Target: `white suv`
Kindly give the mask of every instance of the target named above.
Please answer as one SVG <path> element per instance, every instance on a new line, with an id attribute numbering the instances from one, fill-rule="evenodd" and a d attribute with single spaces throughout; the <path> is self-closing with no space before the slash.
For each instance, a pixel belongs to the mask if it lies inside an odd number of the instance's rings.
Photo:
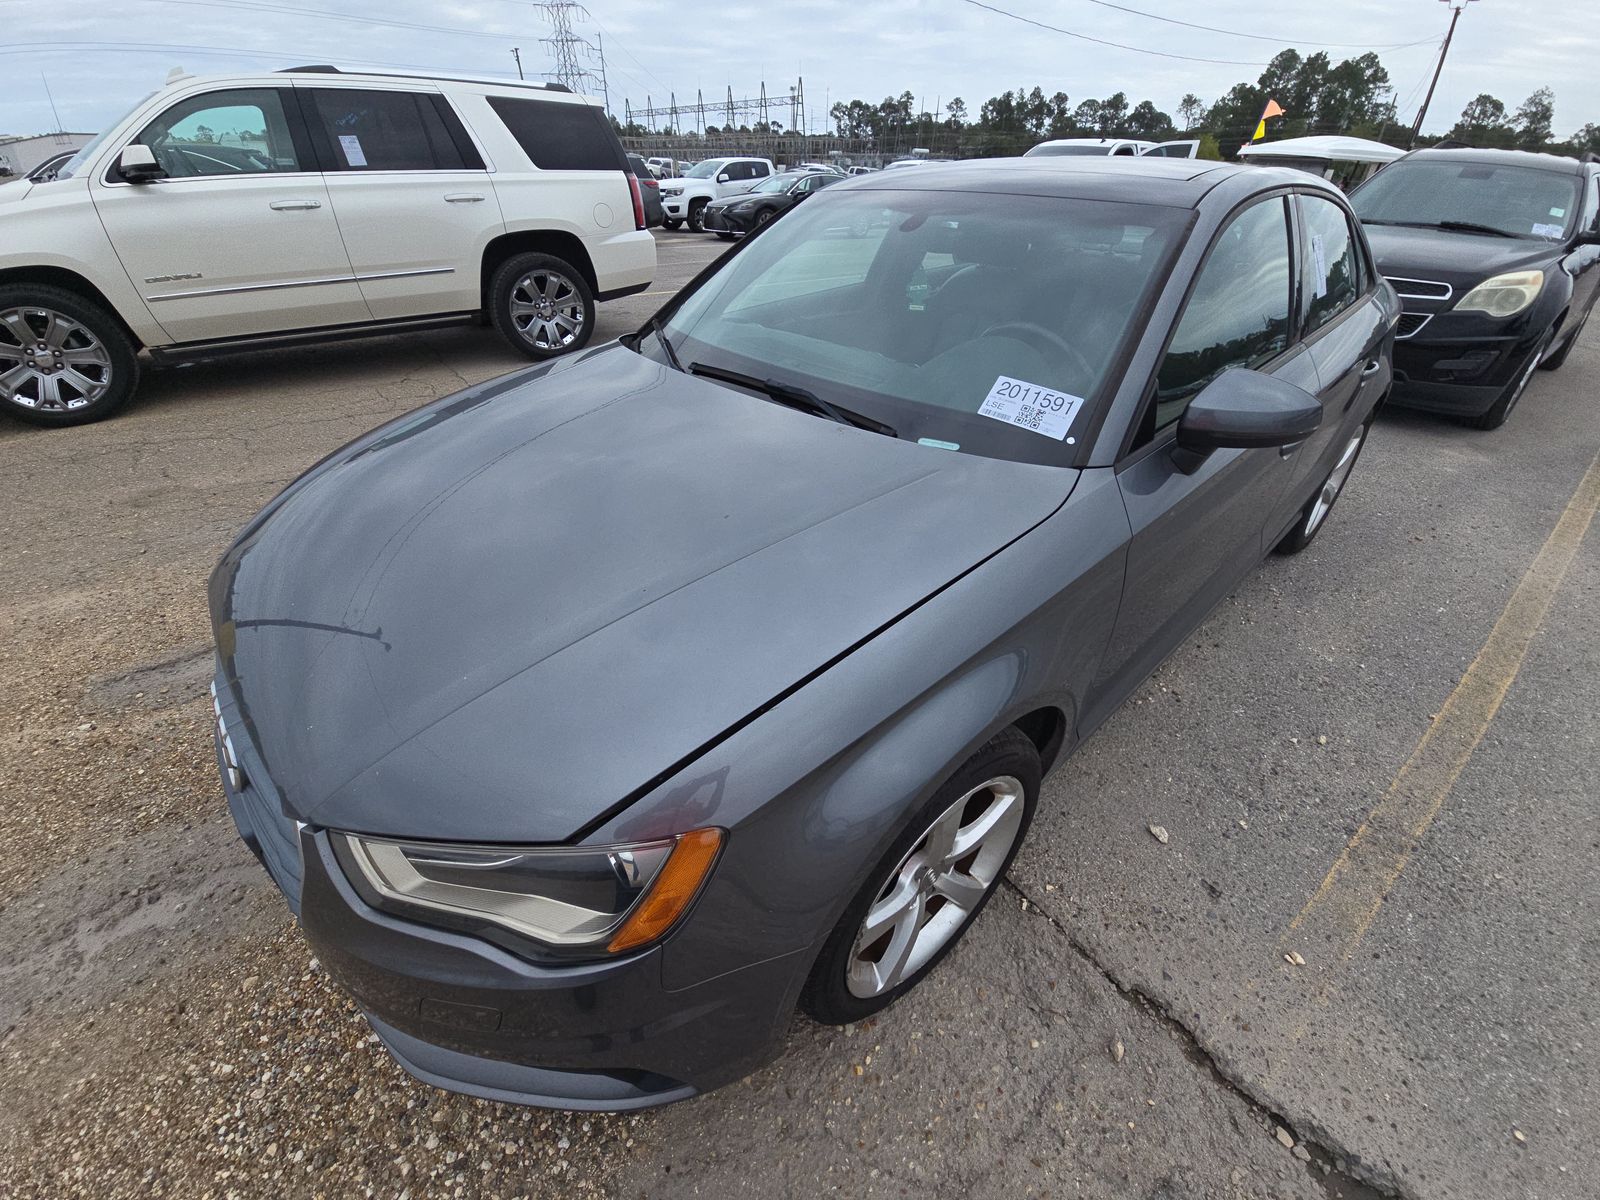
<path id="1" fill-rule="evenodd" d="M 599 105 L 556 86 L 384 74 L 352 74 L 317 66 L 261 75 L 174 79 L 85 147 L 50 181 L 0 185 L 0 411 L 42 425 L 74 424 L 106 416 L 127 400 L 136 385 L 140 349 L 167 360 L 489 317 L 512 345 L 538 360 L 577 350 L 592 336 L 595 302 L 647 289 L 657 264 L 639 190 L 614 131 Z"/>
<path id="2" fill-rule="evenodd" d="M 662 185 L 661 190 L 665 215 L 664 226 L 669 229 L 676 229 L 686 221 L 690 229 L 698 232 L 703 229 L 702 216 L 706 205 L 712 200 L 749 191 L 757 184 L 774 173 L 773 163 L 766 158 L 730 157 L 708 159 L 696 164 L 681 177 Z"/>
<path id="3" fill-rule="evenodd" d="M 1059 139 L 1042 142 L 1025 151 L 1023 157 L 1104 156 L 1138 156 L 1192 158 L 1197 157 L 1199 144 L 1198 139 L 1190 139 L 1158 143 L 1133 139 L 1097 137 Z"/>

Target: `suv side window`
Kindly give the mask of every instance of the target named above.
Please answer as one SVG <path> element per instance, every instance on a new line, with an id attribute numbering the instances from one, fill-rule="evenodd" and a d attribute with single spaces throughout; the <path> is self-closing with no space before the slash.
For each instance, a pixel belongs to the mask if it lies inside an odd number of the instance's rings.
<path id="1" fill-rule="evenodd" d="M 1257 202 L 1233 218 L 1214 242 L 1177 325 L 1158 373 L 1153 424 L 1146 423 L 1151 433 L 1176 421 L 1194 396 L 1223 370 L 1236 366 L 1252 367 L 1262 364 L 1287 348 L 1290 324 L 1291 288 L 1291 257 L 1286 202 L 1281 196 Z"/>
<path id="2" fill-rule="evenodd" d="M 1299 202 L 1306 238 L 1306 249 L 1302 287 L 1302 324 L 1307 334 L 1328 323 L 1357 300 L 1363 287 L 1359 248 L 1344 211 L 1335 203 L 1323 197 L 1302 195 Z"/>
<path id="3" fill-rule="evenodd" d="M 748 178 L 757 179 L 768 177 L 771 171 L 765 162 L 753 162 L 748 164 L 749 170 Z"/>
<path id="4" fill-rule="evenodd" d="M 316 130 L 325 137 L 328 159 L 324 169 L 337 172 L 399 170 L 464 170 L 468 164 L 430 96 L 410 92 L 345 88 L 312 88 L 304 91 L 310 102 L 310 116 Z"/>
<path id="5" fill-rule="evenodd" d="M 280 91 L 272 88 L 249 88 L 210 92 L 180 100 L 149 123 L 134 140 L 148 147 L 169 178 L 296 172 L 306 169 L 291 135 Z"/>
<path id="6" fill-rule="evenodd" d="M 592 171 L 620 169 L 624 161 L 620 143 L 600 110 L 590 104 L 491 96 L 487 102 L 536 167 L 542 170 Z"/>

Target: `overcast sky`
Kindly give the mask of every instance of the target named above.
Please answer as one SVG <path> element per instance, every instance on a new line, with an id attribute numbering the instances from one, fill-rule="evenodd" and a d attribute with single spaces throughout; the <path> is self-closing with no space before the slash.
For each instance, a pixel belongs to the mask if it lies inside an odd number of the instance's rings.
<path id="1" fill-rule="evenodd" d="M 1086 0 L 994 0 L 998 7 L 1103 40 L 1220 62 L 1188 61 L 1099 45 L 1020 23 L 960 0 L 801 0 L 793 4 L 595 0 L 574 31 L 604 40 L 613 110 L 621 116 L 623 96 L 640 108 L 648 92 L 661 107 L 673 89 L 681 106 L 703 88 L 707 99 L 755 94 L 764 79 L 769 96 L 784 96 L 802 75 L 812 130 L 824 128 L 829 100 L 881 98 L 910 89 L 926 108 L 960 95 L 974 114 L 982 101 L 1009 88 L 1037 86 L 1081 100 L 1122 90 L 1172 113 L 1185 91 L 1211 102 L 1235 82 L 1255 79 L 1268 57 L 1285 46 L 1343 57 L 1377 49 L 1390 74 L 1405 122 L 1416 113 L 1450 14 L 1442 0 L 1130 0 L 1117 3 L 1169 18 L 1264 36 L 1266 40 L 1181 27 Z M 55 127 L 41 75 L 47 76 L 64 127 L 97 132 L 180 66 L 192 73 L 250 70 L 302 63 L 367 64 L 514 76 L 511 48 L 519 45 L 529 79 L 552 70 L 542 16 L 518 0 L 0 0 L 0 133 L 32 133 Z M 1592 0 L 1473 0 L 1462 19 L 1426 126 L 1443 130 L 1478 92 L 1494 93 L 1512 109 L 1541 84 L 1555 91 L 1555 134 L 1563 138 L 1600 115 L 1600 23 L 1581 15 Z M 370 23 L 366 16 L 430 29 Z"/>

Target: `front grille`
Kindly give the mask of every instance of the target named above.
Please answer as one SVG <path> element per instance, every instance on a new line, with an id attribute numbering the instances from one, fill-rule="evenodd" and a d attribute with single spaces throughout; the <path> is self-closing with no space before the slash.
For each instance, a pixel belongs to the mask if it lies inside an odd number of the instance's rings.
<path id="1" fill-rule="evenodd" d="M 1401 298 L 1436 300 L 1449 300 L 1454 293 L 1451 285 L 1442 281 L 1419 280 L 1400 277 L 1385 277 Z"/>
<path id="2" fill-rule="evenodd" d="M 1396 339 L 1405 339 L 1414 335 L 1432 319 L 1432 314 L 1406 312 L 1401 314 L 1396 329 Z"/>

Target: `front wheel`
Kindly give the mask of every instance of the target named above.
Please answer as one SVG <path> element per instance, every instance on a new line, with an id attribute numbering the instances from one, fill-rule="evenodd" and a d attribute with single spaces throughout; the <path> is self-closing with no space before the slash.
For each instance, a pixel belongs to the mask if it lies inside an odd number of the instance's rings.
<path id="1" fill-rule="evenodd" d="M 524 253 L 510 258 L 495 271 L 489 290 L 490 313 L 497 329 L 512 346 L 535 359 L 547 359 L 580 350 L 591 338 L 596 314 L 593 294 L 581 272 L 560 258 L 540 253 Z"/>
<path id="2" fill-rule="evenodd" d="M 687 215 L 688 228 L 694 233 L 704 232 L 703 216 L 707 201 L 702 199 L 691 202 Z"/>
<path id="3" fill-rule="evenodd" d="M 1527 388 L 1552 337 L 1548 332 L 1531 354 L 1527 362 L 1516 378 L 1512 380 L 1488 410 L 1471 423 L 1480 430 L 1493 430 L 1504 424 Z"/>
<path id="4" fill-rule="evenodd" d="M 87 423 L 107 417 L 125 404 L 133 392 L 139 375 L 136 348 L 127 333 L 106 310 L 73 292 L 44 285 L 0 286 L 0 410 L 22 421 L 41 426 L 61 426 Z"/>
<path id="5" fill-rule="evenodd" d="M 664 218 L 661 223 L 663 228 L 670 231 L 675 231 L 682 225 L 682 220 L 671 218 Z"/>
<path id="6" fill-rule="evenodd" d="M 829 936 L 805 986 L 800 1004 L 816 1020 L 836 1025 L 859 1020 L 888 1006 L 928 974 L 955 944 L 993 894 L 1027 831 L 1037 799 L 1043 769 L 1034 743 L 1013 727 L 999 732 L 963 764 L 909 823 L 872 872 Z"/>
<path id="7" fill-rule="evenodd" d="M 1305 505 L 1295 525 L 1274 548 L 1276 553 L 1284 555 L 1297 554 L 1311 544 L 1324 524 L 1326 519 L 1342 493 L 1367 438 L 1372 417 L 1352 434 L 1323 484 Z"/>

